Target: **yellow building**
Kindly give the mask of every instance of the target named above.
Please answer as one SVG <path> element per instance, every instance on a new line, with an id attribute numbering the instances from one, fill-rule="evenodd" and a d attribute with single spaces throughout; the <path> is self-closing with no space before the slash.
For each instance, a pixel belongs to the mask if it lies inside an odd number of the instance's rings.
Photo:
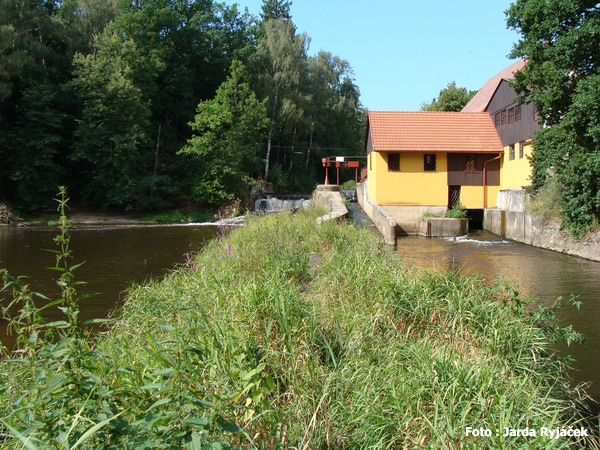
<path id="1" fill-rule="evenodd" d="M 488 113 L 371 111 L 368 116 L 366 149 L 367 153 L 367 182 L 369 199 L 384 207 L 389 213 L 397 217 L 421 216 L 425 211 L 442 212 L 458 203 L 469 209 L 482 209 L 496 204 L 497 193 L 501 186 L 500 163 L 504 150 L 492 119 Z"/>

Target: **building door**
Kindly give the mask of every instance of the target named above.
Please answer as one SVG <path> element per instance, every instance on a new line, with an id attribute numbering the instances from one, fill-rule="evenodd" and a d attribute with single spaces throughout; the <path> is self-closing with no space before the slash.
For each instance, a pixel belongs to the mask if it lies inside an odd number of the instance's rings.
<path id="1" fill-rule="evenodd" d="M 448 208 L 450 209 L 460 203 L 460 198 L 461 186 L 459 185 L 451 185 L 450 187 L 449 185 L 448 196 Z"/>

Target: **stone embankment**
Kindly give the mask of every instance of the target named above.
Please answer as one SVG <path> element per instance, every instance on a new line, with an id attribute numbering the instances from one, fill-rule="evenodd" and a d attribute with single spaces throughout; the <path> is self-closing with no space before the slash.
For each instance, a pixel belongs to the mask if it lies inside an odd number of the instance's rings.
<path id="1" fill-rule="evenodd" d="M 12 219 L 12 214 L 10 210 L 6 204 L 2 203 L 0 203 L 0 224 L 7 224 L 11 223 Z"/>
<path id="2" fill-rule="evenodd" d="M 383 237 L 385 244 L 395 246 L 396 244 L 396 219 L 386 212 L 381 205 L 371 201 L 368 197 L 368 187 L 366 182 L 362 182 L 357 185 L 357 199 L 360 206 L 375 225 Z"/>
<path id="3" fill-rule="evenodd" d="M 483 228 L 503 237 L 530 245 L 592 260 L 600 261 L 600 232 L 590 233 L 579 240 L 575 239 L 561 229 L 560 224 L 555 222 L 545 222 L 539 217 L 528 211 L 527 207 L 529 200 L 524 190 L 501 190 L 498 196 L 498 208 L 489 208 L 484 211 L 484 217 Z"/>
<path id="4" fill-rule="evenodd" d="M 312 201 L 313 206 L 326 208 L 329 212 L 329 213 L 316 219 L 317 224 L 320 224 L 325 221 L 341 219 L 349 215 L 344 201 L 339 191 L 339 187 L 335 185 L 318 185 L 313 194 Z"/>

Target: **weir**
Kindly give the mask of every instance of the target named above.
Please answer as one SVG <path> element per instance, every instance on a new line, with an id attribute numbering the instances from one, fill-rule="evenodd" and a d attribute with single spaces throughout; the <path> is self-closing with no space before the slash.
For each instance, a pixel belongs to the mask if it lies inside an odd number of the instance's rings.
<path id="1" fill-rule="evenodd" d="M 254 211 L 267 214 L 287 211 L 291 211 L 310 206 L 311 203 L 310 198 L 311 198 L 310 194 L 269 194 L 265 197 L 259 197 L 254 204 Z"/>

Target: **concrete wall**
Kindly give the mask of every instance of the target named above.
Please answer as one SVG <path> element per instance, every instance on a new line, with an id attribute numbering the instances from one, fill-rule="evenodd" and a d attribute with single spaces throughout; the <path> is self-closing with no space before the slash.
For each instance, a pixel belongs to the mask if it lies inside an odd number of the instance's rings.
<path id="1" fill-rule="evenodd" d="M 388 245 L 396 246 L 396 220 L 390 215 L 378 204 L 374 202 L 369 198 L 368 185 L 368 180 L 357 184 L 357 199 L 360 206 L 375 225 L 384 238 L 384 242 Z M 374 154 L 375 152 L 370 153 Z"/>
<path id="2" fill-rule="evenodd" d="M 329 213 L 316 219 L 317 224 L 320 224 L 325 221 L 330 220 L 337 220 L 346 217 L 348 213 L 345 203 L 339 191 L 338 186 L 328 185 L 319 185 L 313 194 L 312 199 L 313 206 L 326 208 L 329 212 Z"/>
<path id="3" fill-rule="evenodd" d="M 505 210 L 516 211 L 525 211 L 529 201 L 528 197 L 524 189 L 511 189 L 509 190 L 500 190 L 498 193 L 497 204 L 497 208 Z"/>
<path id="4" fill-rule="evenodd" d="M 462 218 L 425 217 L 419 223 L 419 229 L 417 234 L 428 237 L 446 237 L 461 236 L 468 233 L 468 219 Z"/>
<path id="5" fill-rule="evenodd" d="M 560 223 L 544 223 L 538 216 L 526 211 L 528 198 L 523 190 L 509 191 L 500 191 L 498 203 L 503 205 L 506 209 L 494 208 L 485 209 L 484 213 L 483 228 L 506 238 L 527 244 L 593 260 L 600 261 L 600 232 L 591 233 L 579 240 L 575 239 L 560 229 Z"/>
<path id="6" fill-rule="evenodd" d="M 397 233 L 400 235 L 411 235 L 418 234 L 419 230 L 419 224 L 425 213 L 429 213 L 438 216 L 443 216 L 447 210 L 447 206 L 410 206 L 386 205 L 383 208 L 386 212 L 388 214 L 395 219 L 397 226 Z"/>

